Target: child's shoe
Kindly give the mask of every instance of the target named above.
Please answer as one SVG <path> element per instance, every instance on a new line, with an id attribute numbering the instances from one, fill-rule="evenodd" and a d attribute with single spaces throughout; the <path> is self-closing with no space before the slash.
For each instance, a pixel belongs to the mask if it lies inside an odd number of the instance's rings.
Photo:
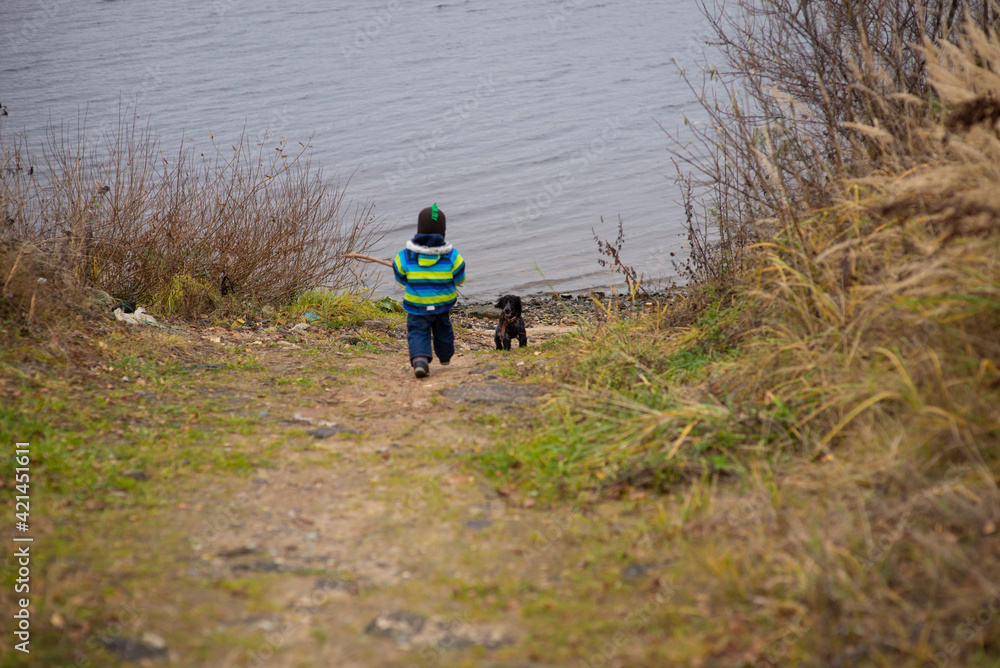
<path id="1" fill-rule="evenodd" d="M 429 368 L 428 361 L 426 358 L 418 357 L 413 360 L 412 364 L 414 369 L 415 376 L 418 378 L 426 377 L 429 373 Z"/>
<path id="2" fill-rule="evenodd" d="M 447 360 L 440 360 L 439 358 L 439 361 L 442 366 L 448 366 L 450 363 L 450 358 Z"/>

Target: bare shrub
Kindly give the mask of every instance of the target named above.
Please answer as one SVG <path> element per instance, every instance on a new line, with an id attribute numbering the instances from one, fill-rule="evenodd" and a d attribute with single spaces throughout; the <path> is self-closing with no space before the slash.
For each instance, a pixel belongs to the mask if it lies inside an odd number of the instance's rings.
<path id="1" fill-rule="evenodd" d="M 598 260 L 599 266 L 611 269 L 612 275 L 621 274 L 625 280 L 633 301 L 637 293 L 648 297 L 648 290 L 643 284 L 644 276 L 636 271 L 634 267 L 625 263 L 621 256 L 625 241 L 624 222 L 619 214 L 617 235 L 614 241 L 600 238 L 596 231 L 592 228 L 593 237 L 601 256 Z M 604 222 L 603 217 L 600 218 L 602 224 Z"/>
<path id="2" fill-rule="evenodd" d="M 174 154 L 166 154 L 148 126 L 139 125 L 124 110 L 116 128 L 90 144 L 82 123 L 73 131 L 51 128 L 40 162 L 29 156 L 22 142 L 2 143 L 4 170 L 0 192 L 0 214 L 6 222 L 5 235 L 33 240 L 87 284 L 98 286 L 114 295 L 146 302 L 162 311 L 188 315 L 218 306 L 223 299 L 221 283 L 226 276 L 234 288 L 231 297 L 250 304 L 287 303 L 299 291 L 316 287 L 343 289 L 357 287 L 359 278 L 342 253 L 368 251 L 384 234 L 372 202 L 353 203 L 345 199 L 345 184 L 325 178 L 320 168 L 312 164 L 307 143 L 292 144 L 283 139 L 274 147 L 251 143 L 244 137 L 228 148 L 212 143 L 212 152 L 196 155 L 183 141 Z"/>
<path id="3" fill-rule="evenodd" d="M 771 0 L 737 0 L 732 3 L 701 3 L 722 61 L 721 69 L 705 72 L 702 82 L 688 81 L 709 117 L 708 125 L 693 127 L 694 141 L 673 150 L 683 182 L 708 201 L 709 216 L 689 223 L 694 275 L 697 280 L 712 280 L 744 269 L 745 249 L 808 210 L 830 205 L 840 196 L 842 179 L 863 177 L 876 172 L 897 172 L 920 163 L 932 147 L 918 130 L 922 118 L 935 112 L 933 105 L 923 104 L 935 96 L 928 83 L 921 45 L 927 40 L 959 39 L 955 26 L 967 12 L 978 25 L 991 27 L 998 13 L 990 0 L 938 0 L 917 4 L 881 0 L 862 2 Z M 698 251 L 720 242 L 726 247 L 716 254 Z"/>

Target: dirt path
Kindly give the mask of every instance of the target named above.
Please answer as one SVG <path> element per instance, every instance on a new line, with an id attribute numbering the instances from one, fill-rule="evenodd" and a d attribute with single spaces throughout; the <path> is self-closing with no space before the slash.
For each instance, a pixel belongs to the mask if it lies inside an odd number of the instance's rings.
<path id="1" fill-rule="evenodd" d="M 361 352 L 354 337 L 307 332 L 298 336 L 200 332 L 201 357 L 209 360 L 214 348 L 248 351 L 252 361 L 239 369 L 206 363 L 192 365 L 190 392 L 215 408 L 254 425 L 218 432 L 218 446 L 230 457 L 247 459 L 254 468 L 245 476 L 208 475 L 172 493 L 171 507 L 109 547 L 127 553 L 110 568 L 117 605 L 139 609 L 115 642 L 104 644 L 113 658 L 150 665 L 302 667 L 475 666 L 513 667 L 579 665 L 620 629 L 628 631 L 602 652 L 617 665 L 643 650 L 646 629 L 628 618 L 630 610 L 662 597 L 668 580 L 656 576 L 662 559 L 650 543 L 635 504 L 603 504 L 597 509 L 537 509 L 530 491 L 502 492 L 470 465 L 468 455 L 502 442 L 509 426 L 528 418 L 548 389 L 517 380 L 522 372 L 548 363 L 536 345 L 568 328 L 548 327 L 532 330 L 530 347 L 504 354 L 489 350 L 491 332 L 467 330 L 458 339 L 459 352 L 448 367 L 433 363 L 430 377 L 417 380 L 406 363 L 405 341 L 375 332 L 379 352 Z M 155 554 L 141 552 L 145 542 Z"/>
<path id="2" fill-rule="evenodd" d="M 292 416 L 315 442 L 288 455 L 277 469 L 258 471 L 232 520 L 210 531 L 194 547 L 203 558 L 204 575 L 220 580 L 270 574 L 255 607 L 270 609 L 265 615 L 248 612 L 237 621 L 264 630 L 262 644 L 249 652 L 236 648 L 226 656 L 227 663 L 251 665 L 274 649 L 267 666 L 323 665 L 356 666 L 395 665 L 399 652 L 412 646 L 439 645 L 452 633 L 457 643 L 499 646 L 513 641 L 516 626 L 504 617 L 488 625 L 463 619 L 461 609 L 452 605 L 453 592 L 436 584 L 460 578 L 482 558 L 510 561 L 504 535 L 509 521 L 506 503 L 454 460 L 453 454 L 489 443 L 476 423 L 455 419 L 456 401 L 436 399 L 440 389 L 465 384 L 478 365 L 471 355 L 459 354 L 448 367 L 434 366 L 432 376 L 418 381 L 400 356 L 364 356 L 351 359 L 348 370 L 362 370 L 350 384 L 339 387 L 313 404 L 265 401 L 266 411 Z"/>
<path id="3" fill-rule="evenodd" d="M 248 667 L 533 666 L 661 665 L 648 622 L 671 590 L 663 553 L 648 537 L 658 509 L 627 500 L 584 507 L 539 508 L 531 490 L 500 489 L 476 468 L 469 454 L 507 446 L 513 427 L 534 416 L 550 388 L 521 379 L 550 363 L 539 344 L 570 329 L 553 325 L 529 330 L 530 347 L 505 353 L 492 350 L 492 330 L 462 329 L 451 365 L 432 364 L 429 378 L 414 379 L 398 326 L 377 322 L 356 330 L 238 331 L 217 328 L 144 333 L 140 344 L 127 335 L 108 346 L 131 345 L 130 365 L 155 353 L 164 359 L 132 368 L 127 383 L 120 368 L 102 367 L 96 386 L 134 429 L 145 430 L 152 449 L 144 469 L 118 475 L 136 480 L 104 498 L 66 506 L 75 523 L 62 534 L 72 556 L 54 558 L 48 571 L 49 591 L 44 614 L 69 647 L 86 648 L 76 665 Z M 101 439 L 114 466 L 115 434 L 129 439 L 127 428 Z M 155 378 L 156 364 L 180 364 L 171 376 Z M 170 440 L 198 433 L 187 451 Z M 190 447 L 206 449 L 198 462 Z"/>

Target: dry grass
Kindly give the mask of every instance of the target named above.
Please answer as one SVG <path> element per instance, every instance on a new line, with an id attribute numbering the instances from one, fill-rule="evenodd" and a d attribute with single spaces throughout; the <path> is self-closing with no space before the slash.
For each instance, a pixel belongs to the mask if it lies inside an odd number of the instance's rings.
<path id="1" fill-rule="evenodd" d="M 17 328 L 42 324 L 65 323 L 92 307 L 96 307 L 90 295 L 72 275 L 53 262 L 50 256 L 33 243 L 0 238 L 0 322 L 16 323 Z M 7 329 L 0 325 L 0 339 L 4 338 Z"/>
<path id="2" fill-rule="evenodd" d="M 690 128 L 694 141 L 679 141 L 674 153 L 682 182 L 699 199 L 711 201 L 702 212 L 692 207 L 688 222 L 691 252 L 689 273 L 697 280 L 736 282 L 747 265 L 747 247 L 770 236 L 773 223 L 785 224 L 813 209 L 832 205 L 839 197 L 838 184 L 844 179 L 899 172 L 922 163 L 933 144 L 919 129 L 921 120 L 936 114 L 935 93 L 928 82 L 923 42 L 940 40 L 961 41 L 962 30 L 956 28 L 967 12 L 973 24 L 991 26 L 999 13 L 991 0 L 934 0 L 917 4 L 880 0 L 865 2 L 770 0 L 738 0 L 734 3 L 701 2 L 711 25 L 711 42 L 719 49 L 722 65 L 705 72 L 703 82 L 688 80 L 710 122 Z"/>
<path id="3" fill-rule="evenodd" d="M 741 530 L 748 539 L 738 548 L 728 548 L 729 561 L 714 592 L 720 604 L 727 586 L 754 601 L 756 619 L 782 620 L 757 660 L 828 665 L 882 664 L 985 665 L 1000 653 L 991 619 L 1000 606 L 995 531 L 1000 515 L 1000 337 L 1000 246 L 995 189 L 1000 167 L 1000 137 L 991 101 L 1000 98 L 1000 41 L 980 31 L 970 15 L 960 38 L 924 43 L 919 53 L 926 64 L 932 102 L 908 119 L 907 131 L 891 133 L 906 150 L 872 159 L 886 168 L 854 182 L 833 182 L 825 189 L 831 205 L 816 209 L 809 198 L 793 197 L 808 213 L 795 213 L 792 205 L 777 221 L 774 235 L 758 245 L 758 263 L 749 295 L 765 322 L 747 345 L 745 363 L 728 371 L 721 380 L 744 410 L 774 414 L 776 406 L 791 408 L 795 418 L 769 446 L 804 453 L 810 463 L 773 469 L 771 484 L 755 483 L 756 498 L 769 499 Z M 707 512 L 701 523 L 717 522 L 719 513 Z M 870 137 L 883 128 L 873 122 Z"/>
<path id="4" fill-rule="evenodd" d="M 184 143 L 173 153 L 165 152 L 149 130 L 136 124 L 125 110 L 116 130 L 91 143 L 82 127 L 74 133 L 63 128 L 51 130 L 41 157 L 31 156 L 19 138 L 0 136 L 0 236 L 29 241 L 78 281 L 103 289 L 117 298 L 137 300 L 164 314 L 193 315 L 215 310 L 223 303 L 222 278 L 227 275 L 235 287 L 232 297 L 245 304 L 285 304 L 302 290 L 319 287 L 342 289 L 357 287 L 359 278 L 342 252 L 366 252 L 384 233 L 371 203 L 350 204 L 342 185 L 325 177 L 308 156 L 309 146 L 282 140 L 274 147 L 242 141 L 229 147 L 213 145 L 213 152 L 196 156 Z"/>

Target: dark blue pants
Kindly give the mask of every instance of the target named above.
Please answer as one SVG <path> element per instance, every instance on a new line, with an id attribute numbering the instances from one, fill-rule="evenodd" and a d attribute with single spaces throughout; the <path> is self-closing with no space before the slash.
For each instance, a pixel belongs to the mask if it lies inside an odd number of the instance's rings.
<path id="1" fill-rule="evenodd" d="M 423 357 L 429 360 L 433 359 L 432 350 L 432 338 L 434 351 L 441 362 L 448 362 L 454 354 L 454 335 L 449 312 L 435 314 L 421 315 L 407 314 L 407 338 L 411 363 L 415 357 Z"/>

